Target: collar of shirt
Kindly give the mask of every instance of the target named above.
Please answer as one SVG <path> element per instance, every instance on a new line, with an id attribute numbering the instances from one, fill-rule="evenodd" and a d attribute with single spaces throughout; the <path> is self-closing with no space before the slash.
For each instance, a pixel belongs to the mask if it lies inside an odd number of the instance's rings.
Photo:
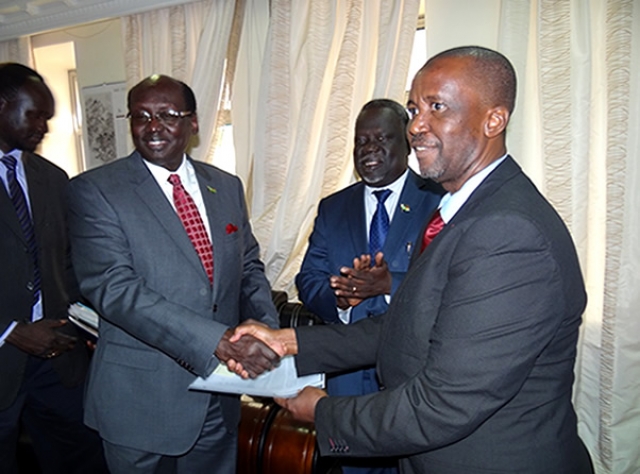
<path id="1" fill-rule="evenodd" d="M 506 153 L 504 156 L 490 164 L 467 180 L 458 191 L 452 194 L 448 193 L 442 197 L 439 208 L 441 216 L 446 225 L 448 224 L 455 215 L 466 202 L 473 192 L 499 164 L 503 162 L 507 155 Z"/>
<path id="2" fill-rule="evenodd" d="M 202 195 L 194 168 L 191 162 L 183 154 L 183 160 L 177 171 L 171 171 L 161 166 L 149 162 L 143 159 L 143 161 L 160 187 L 170 204 L 175 209 L 175 205 L 173 199 L 173 185 L 167 180 L 171 174 L 176 174 L 179 176 L 183 186 L 187 192 L 192 198 L 199 212 L 209 236 L 211 236 L 210 228 L 207 214 Z"/>
<path id="3" fill-rule="evenodd" d="M 364 200 L 365 198 L 365 209 L 367 228 L 369 227 L 377 206 L 378 201 L 373 192 L 385 189 L 389 189 L 391 193 L 385 201 L 385 206 L 391 223 L 395 210 L 398 206 L 399 199 L 408 176 L 409 170 L 407 169 L 400 177 L 390 184 L 386 186 L 378 188 L 365 185 Z"/>

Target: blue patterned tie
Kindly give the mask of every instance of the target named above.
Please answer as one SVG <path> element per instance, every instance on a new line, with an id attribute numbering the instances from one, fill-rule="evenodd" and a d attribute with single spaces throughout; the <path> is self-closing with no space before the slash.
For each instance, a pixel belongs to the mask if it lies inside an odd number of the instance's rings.
<path id="1" fill-rule="evenodd" d="M 369 233 L 369 253 L 373 259 L 376 253 L 382 250 L 390 225 L 389 217 L 386 209 L 384 203 L 391 193 L 390 189 L 383 189 L 385 190 L 374 191 L 373 193 L 378 201 L 377 206 L 371 221 Z"/>
<path id="2" fill-rule="evenodd" d="M 29 250 L 32 256 L 34 264 L 33 295 L 33 303 L 35 304 L 39 298 L 40 286 L 40 276 L 37 253 L 37 247 L 32 220 L 28 208 L 24 192 L 17 179 L 16 174 L 17 159 L 10 155 L 4 155 L 1 160 L 7 169 L 6 177 L 10 196 L 23 232 Z"/>

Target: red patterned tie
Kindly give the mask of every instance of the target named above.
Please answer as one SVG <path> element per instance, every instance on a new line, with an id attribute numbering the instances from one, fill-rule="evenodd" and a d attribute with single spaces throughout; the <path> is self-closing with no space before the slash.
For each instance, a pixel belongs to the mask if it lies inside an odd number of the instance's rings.
<path id="1" fill-rule="evenodd" d="M 168 180 L 173 186 L 173 199 L 179 217 L 199 257 L 211 283 L 213 282 L 213 248 L 200 214 L 193 200 L 181 183 L 180 177 L 176 174 L 171 174 Z"/>
<path id="2" fill-rule="evenodd" d="M 440 231 L 441 231 L 445 224 L 440 214 L 440 210 L 438 208 L 432 216 L 426 228 L 423 238 L 421 248 L 421 254 Z"/>

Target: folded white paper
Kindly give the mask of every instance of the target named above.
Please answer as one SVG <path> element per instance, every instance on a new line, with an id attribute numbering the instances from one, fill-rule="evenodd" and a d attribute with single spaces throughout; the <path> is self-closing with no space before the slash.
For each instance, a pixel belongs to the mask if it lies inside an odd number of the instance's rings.
<path id="1" fill-rule="evenodd" d="M 293 357 L 286 355 L 281 361 L 278 367 L 271 371 L 263 373 L 254 379 L 244 379 L 229 370 L 221 363 L 207 379 L 199 377 L 188 387 L 191 389 L 227 393 L 242 394 L 254 396 L 286 398 L 295 396 L 304 386 L 311 386 L 319 388 L 324 388 L 325 379 L 324 374 L 315 374 L 298 377 Z"/>
<path id="2" fill-rule="evenodd" d="M 98 337 L 98 325 L 99 317 L 97 313 L 90 308 L 78 302 L 71 304 L 68 310 L 69 320 L 76 325 L 94 336 Z"/>

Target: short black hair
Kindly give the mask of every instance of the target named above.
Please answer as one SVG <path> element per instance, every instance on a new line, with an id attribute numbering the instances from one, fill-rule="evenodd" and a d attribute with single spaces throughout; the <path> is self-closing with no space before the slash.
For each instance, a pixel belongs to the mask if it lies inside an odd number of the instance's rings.
<path id="1" fill-rule="evenodd" d="M 15 99 L 20 89 L 31 80 L 35 80 L 44 83 L 43 77 L 34 70 L 28 67 L 18 63 L 8 62 L 0 63 L 0 98 L 7 101 Z"/>
<path id="2" fill-rule="evenodd" d="M 148 85 L 155 82 L 159 79 L 171 80 L 181 86 L 185 105 L 186 112 L 197 113 L 197 104 L 194 92 L 187 84 L 182 81 L 176 79 L 169 76 L 162 75 L 158 76 L 154 75 L 146 78 L 131 88 L 127 95 L 127 106 L 130 111 L 132 93 L 140 87 Z"/>
<path id="3" fill-rule="evenodd" d="M 503 105 L 512 113 L 515 106 L 517 83 L 515 69 L 509 60 L 502 54 L 496 51 L 480 46 L 463 46 L 450 49 L 437 54 L 428 60 L 425 67 L 436 60 L 449 57 L 462 57 L 473 58 L 477 67 L 475 78 L 478 83 L 482 84 L 488 96 L 486 99 L 494 103 L 491 105 Z"/>
<path id="4" fill-rule="evenodd" d="M 396 114 L 401 121 L 404 128 L 408 125 L 409 118 L 408 114 L 404 106 L 394 100 L 383 98 L 378 99 L 374 99 L 368 102 L 363 106 L 358 115 L 356 121 L 360 118 L 361 114 L 367 110 L 372 109 L 381 108 L 385 108 L 391 111 Z"/>

